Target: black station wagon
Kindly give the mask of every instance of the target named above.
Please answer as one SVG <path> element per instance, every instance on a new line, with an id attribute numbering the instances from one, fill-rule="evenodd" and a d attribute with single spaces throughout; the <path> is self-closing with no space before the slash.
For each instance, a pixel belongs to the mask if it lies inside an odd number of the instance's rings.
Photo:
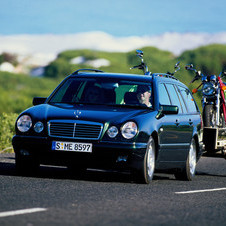
<path id="1" fill-rule="evenodd" d="M 16 168 L 21 172 L 28 172 L 35 171 L 41 164 L 66 166 L 76 174 L 82 173 L 88 168 L 102 168 L 107 169 L 117 168 L 129 170 L 139 182 L 148 183 L 152 180 L 154 172 L 162 172 L 173 173 L 177 179 L 190 180 L 194 177 L 197 162 L 202 153 L 203 146 L 202 139 L 202 125 L 200 113 L 190 91 L 184 84 L 167 74 L 159 73 L 148 75 L 122 74 L 106 73 L 96 70 L 81 70 L 73 73 L 63 80 L 48 98 L 34 98 L 33 102 L 34 106 L 22 112 L 16 121 L 16 134 L 13 138 L 13 143 L 16 159 Z"/>

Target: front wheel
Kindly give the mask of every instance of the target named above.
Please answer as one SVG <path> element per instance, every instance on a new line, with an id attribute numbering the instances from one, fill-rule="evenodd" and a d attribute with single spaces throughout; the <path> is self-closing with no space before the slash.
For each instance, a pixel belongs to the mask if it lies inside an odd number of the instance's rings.
<path id="1" fill-rule="evenodd" d="M 141 169 L 137 172 L 136 177 L 137 181 L 143 183 L 148 184 L 152 181 L 154 173 L 155 167 L 155 152 L 156 154 L 155 146 L 155 142 L 153 138 L 154 137 L 150 137 L 149 141 L 148 141 L 146 150 L 144 158 L 142 162 L 142 164 Z"/>
<path id="2" fill-rule="evenodd" d="M 189 150 L 188 156 L 186 162 L 185 168 L 180 172 L 175 173 L 175 178 L 180 180 L 184 180 L 191 181 L 195 175 L 197 160 L 197 156 L 196 143 L 194 139 L 195 138 L 192 138 Z"/>
<path id="3" fill-rule="evenodd" d="M 216 112 L 213 105 L 206 105 L 203 110 L 203 119 L 204 127 L 215 127 L 216 125 Z"/>

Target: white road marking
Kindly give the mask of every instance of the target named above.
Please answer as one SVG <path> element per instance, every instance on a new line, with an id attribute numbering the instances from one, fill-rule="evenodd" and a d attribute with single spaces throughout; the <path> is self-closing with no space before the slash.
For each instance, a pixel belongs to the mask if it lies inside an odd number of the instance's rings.
<path id="1" fill-rule="evenodd" d="M 175 194 L 184 194 L 197 193 L 206 192 L 219 191 L 226 190 L 226 188 L 217 188 L 213 189 L 209 189 L 199 190 L 189 191 L 175 192 Z"/>
<path id="2" fill-rule="evenodd" d="M 2 212 L 0 213 L 0 217 L 4 217 L 18 215 L 32 213 L 36 212 L 45 211 L 48 209 L 44 208 L 32 208 L 30 209 L 25 209 L 12 211 Z"/>

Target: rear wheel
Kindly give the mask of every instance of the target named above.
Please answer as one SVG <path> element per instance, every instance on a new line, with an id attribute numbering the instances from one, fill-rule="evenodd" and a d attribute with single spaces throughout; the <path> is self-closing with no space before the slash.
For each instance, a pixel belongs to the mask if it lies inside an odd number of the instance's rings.
<path id="1" fill-rule="evenodd" d="M 186 162 L 186 165 L 184 169 L 180 172 L 175 173 L 175 175 L 176 179 L 183 180 L 191 181 L 195 175 L 197 160 L 197 156 L 196 143 L 194 139 L 193 137 L 190 145 L 189 152 Z"/>
<path id="2" fill-rule="evenodd" d="M 155 167 L 155 151 L 156 153 L 155 146 L 155 142 L 153 138 L 154 137 L 150 137 L 149 141 L 148 141 L 145 155 L 143 160 L 142 163 L 141 169 L 137 172 L 136 176 L 137 181 L 143 183 L 148 184 L 152 181 L 154 173 Z"/>

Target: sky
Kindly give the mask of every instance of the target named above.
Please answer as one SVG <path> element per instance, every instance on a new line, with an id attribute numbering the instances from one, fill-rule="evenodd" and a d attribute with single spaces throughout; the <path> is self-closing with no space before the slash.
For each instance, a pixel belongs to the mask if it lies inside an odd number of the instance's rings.
<path id="1" fill-rule="evenodd" d="M 226 30 L 226 21 L 225 16 L 226 0 L 6 0 L 0 0 L 1 5 L 0 10 L 0 34 L 4 35 L 23 34 L 72 34 L 80 32 L 101 31 L 105 32 L 111 35 L 120 37 L 125 36 L 159 35 L 166 32 L 203 32 L 212 33 L 221 32 Z"/>
<path id="2" fill-rule="evenodd" d="M 46 64 L 55 58 L 59 52 L 70 49 L 79 49 L 86 48 L 113 52 L 118 51 L 124 52 L 129 51 L 146 46 L 154 46 L 160 49 L 170 51 L 176 55 L 180 55 L 183 51 L 196 48 L 200 46 L 215 43 L 226 44 L 226 0 L 0 0 L 0 53 L 5 52 L 20 54 L 29 54 L 36 57 L 36 62 L 40 61 L 40 64 Z"/>

